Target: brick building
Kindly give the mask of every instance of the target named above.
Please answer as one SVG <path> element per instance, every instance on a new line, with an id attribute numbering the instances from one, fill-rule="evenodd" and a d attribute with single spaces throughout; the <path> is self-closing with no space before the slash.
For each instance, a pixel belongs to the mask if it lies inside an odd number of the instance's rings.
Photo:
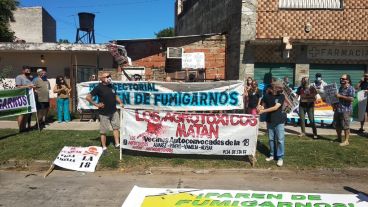
<path id="1" fill-rule="evenodd" d="M 208 34 L 206 35 L 182 36 L 152 39 L 116 40 L 117 44 L 124 46 L 129 56 L 132 60 L 132 66 L 127 66 L 123 69 L 130 75 L 138 74 L 144 76 L 143 78 L 147 80 L 153 80 L 162 81 L 166 76 L 170 76 L 173 80 L 185 80 L 190 73 L 194 73 L 198 81 L 213 80 L 218 73 L 223 80 L 225 77 L 225 55 L 226 39 L 224 35 L 216 34 Z M 183 70 L 182 65 L 181 58 L 170 58 L 168 55 L 168 48 L 182 49 L 182 53 L 194 53 L 199 52 L 204 53 L 205 59 L 205 68 L 199 69 Z"/>
<path id="2" fill-rule="evenodd" d="M 217 32 L 226 34 L 227 38 L 226 61 L 226 79 L 241 79 L 250 76 L 261 82 L 268 82 L 270 76 L 281 78 L 287 76 L 298 85 L 302 76 L 310 76 L 313 81 L 315 73 L 320 72 L 328 83 L 338 82 L 338 77 L 345 72 L 351 75 L 355 84 L 367 69 L 368 61 L 368 9 L 364 0 L 300 0 L 296 1 L 284 0 L 223 0 L 209 1 L 187 0 L 176 0 L 176 9 L 175 28 L 177 35 L 188 35 Z"/>

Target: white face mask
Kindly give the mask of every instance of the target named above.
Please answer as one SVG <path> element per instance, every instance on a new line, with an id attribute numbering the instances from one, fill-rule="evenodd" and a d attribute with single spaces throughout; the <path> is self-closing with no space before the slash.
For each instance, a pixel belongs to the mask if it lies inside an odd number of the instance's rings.
<path id="1" fill-rule="evenodd" d="M 107 83 L 110 83 L 108 84 L 112 83 L 112 78 L 110 77 L 106 79 Z"/>
<path id="2" fill-rule="evenodd" d="M 318 76 L 317 80 L 320 81 L 323 79 L 319 77 Z"/>

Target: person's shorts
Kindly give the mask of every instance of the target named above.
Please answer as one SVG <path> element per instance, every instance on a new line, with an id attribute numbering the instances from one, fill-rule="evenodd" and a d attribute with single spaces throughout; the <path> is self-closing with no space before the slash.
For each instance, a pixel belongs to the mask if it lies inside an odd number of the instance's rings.
<path id="1" fill-rule="evenodd" d="M 37 110 L 48 109 L 50 105 L 49 102 L 37 102 L 36 105 Z"/>
<path id="2" fill-rule="evenodd" d="M 336 129 L 346 130 L 350 128 L 350 119 L 351 113 L 349 112 L 336 112 L 335 110 L 334 117 L 334 121 Z"/>
<path id="3" fill-rule="evenodd" d="M 119 130 L 120 128 L 120 124 L 119 113 L 117 112 L 113 113 L 115 114 L 107 115 L 99 115 L 100 121 L 100 133 L 102 134 L 106 134 L 106 133 L 110 128 L 110 124 L 113 130 Z"/>

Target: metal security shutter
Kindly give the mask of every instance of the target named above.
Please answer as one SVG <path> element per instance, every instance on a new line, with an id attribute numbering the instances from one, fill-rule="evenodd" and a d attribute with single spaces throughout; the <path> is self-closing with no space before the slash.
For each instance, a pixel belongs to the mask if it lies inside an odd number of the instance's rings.
<path id="1" fill-rule="evenodd" d="M 329 84 L 331 83 L 335 83 L 339 84 L 340 80 L 338 79 L 340 78 L 342 74 L 349 74 L 352 80 L 353 85 L 357 84 L 363 75 L 365 71 L 365 65 L 340 65 L 318 64 L 311 64 L 310 67 L 310 80 L 313 81 L 315 80 L 315 75 L 316 73 L 320 73 L 322 74 L 322 78 L 325 82 Z"/>
<path id="2" fill-rule="evenodd" d="M 266 85 L 270 84 L 272 77 L 276 78 L 277 79 L 282 79 L 286 76 L 288 77 L 290 82 L 293 83 L 294 81 L 294 65 L 290 64 L 255 64 L 254 79 L 257 80 L 260 85 Z"/>

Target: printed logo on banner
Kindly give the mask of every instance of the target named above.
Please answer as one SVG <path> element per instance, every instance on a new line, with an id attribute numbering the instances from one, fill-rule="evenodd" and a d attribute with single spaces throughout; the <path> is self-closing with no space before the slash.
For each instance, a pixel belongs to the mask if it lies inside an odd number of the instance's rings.
<path id="1" fill-rule="evenodd" d="M 65 146 L 61 151 L 55 160 L 54 163 L 56 165 L 63 168 L 77 171 L 94 172 L 99 159 L 102 153 L 102 149 L 103 148 L 94 146 L 86 147 L 69 147 Z"/>
<path id="2" fill-rule="evenodd" d="M 166 153 L 189 154 L 207 154 L 230 155 L 254 155 L 257 140 L 258 130 L 258 116 L 242 114 L 201 114 L 191 113 L 165 112 L 124 110 L 123 115 L 121 136 L 123 145 L 123 148 L 142 151 Z"/>

